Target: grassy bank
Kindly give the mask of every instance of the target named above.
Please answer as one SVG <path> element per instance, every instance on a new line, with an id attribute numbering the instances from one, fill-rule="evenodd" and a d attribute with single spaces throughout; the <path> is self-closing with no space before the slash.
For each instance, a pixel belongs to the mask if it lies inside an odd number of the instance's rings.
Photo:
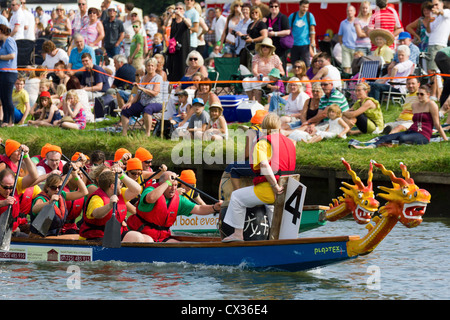
<path id="1" fill-rule="evenodd" d="M 343 167 L 339 158 L 343 157 L 351 163 L 353 170 L 366 170 L 371 159 L 384 164 L 388 168 L 398 172 L 398 165 L 400 161 L 405 163 L 411 172 L 429 172 L 450 173 L 450 143 L 432 143 L 421 146 L 414 146 L 402 145 L 396 148 L 381 148 L 365 150 L 348 149 L 348 140 L 333 139 L 314 144 L 297 143 L 297 166 L 300 171 L 312 167 L 334 168 L 342 171 Z M 147 148 L 153 155 L 155 164 L 166 163 L 170 168 L 173 164 L 171 156 L 173 148 L 177 146 L 178 142 L 151 137 L 147 139 L 141 130 L 130 132 L 128 137 L 123 137 L 118 133 L 110 133 L 93 130 L 99 128 L 111 126 L 117 123 L 118 119 L 110 119 L 110 120 L 95 124 L 89 124 L 84 131 L 71 131 L 58 128 L 44 128 L 24 127 L 2 128 L 0 132 L 0 136 L 4 141 L 8 138 L 14 139 L 29 146 L 32 154 L 39 154 L 42 146 L 46 143 L 58 144 L 68 157 L 77 151 L 83 152 L 88 155 L 97 148 L 106 152 L 108 158 L 113 158 L 114 151 L 121 147 L 127 148 L 133 153 L 140 146 Z M 393 121 L 400 110 L 398 107 L 391 107 L 389 112 L 385 112 L 385 122 Z M 241 153 L 243 148 L 242 138 L 235 147 L 234 153 Z M 371 139 L 373 135 L 366 134 L 355 137 L 359 140 L 364 141 Z M 237 124 L 231 124 L 229 128 L 237 128 Z M 209 143 L 203 142 L 203 148 L 207 147 Z"/>

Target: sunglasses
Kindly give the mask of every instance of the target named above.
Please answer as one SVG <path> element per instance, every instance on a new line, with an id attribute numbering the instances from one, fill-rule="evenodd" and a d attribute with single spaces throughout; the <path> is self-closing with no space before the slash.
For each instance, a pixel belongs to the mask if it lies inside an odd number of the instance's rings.
<path id="1" fill-rule="evenodd" d="M 330 85 L 330 83 L 321 83 L 321 86 L 326 86 Z"/>
<path id="2" fill-rule="evenodd" d="M 140 25 L 134 25 L 131 27 L 136 28 L 140 27 L 138 26 Z"/>
<path id="3" fill-rule="evenodd" d="M 265 45 L 261 45 L 261 48 L 272 48 L 269 46 Z"/>
<path id="4" fill-rule="evenodd" d="M 147 164 L 152 164 L 152 160 L 148 160 L 146 161 L 142 161 Z"/>
<path id="5" fill-rule="evenodd" d="M 419 96 L 424 96 L 427 94 L 423 93 L 420 92 L 416 94 Z"/>
<path id="6" fill-rule="evenodd" d="M 272 6 L 269 7 L 271 8 L 278 8 L 278 6 L 276 6 L 272 5 Z"/>
<path id="7" fill-rule="evenodd" d="M 137 176 L 142 174 L 142 171 L 136 171 L 138 172 L 134 171 L 128 171 L 129 174 L 133 176 Z"/>
<path id="8" fill-rule="evenodd" d="M 6 190 L 13 190 L 14 188 L 14 186 L 5 186 L 1 185 L 2 188 Z"/>
<path id="9" fill-rule="evenodd" d="M 97 14 L 97 12 L 93 11 L 89 11 L 88 13 L 89 15 L 92 14 Z"/>
<path id="10" fill-rule="evenodd" d="M 87 4 L 85 3 L 78 3 L 78 6 L 85 6 Z"/>
<path id="11" fill-rule="evenodd" d="M 197 58 L 190 58 L 189 61 L 196 61 L 199 59 Z"/>
<path id="12" fill-rule="evenodd" d="M 60 189 L 61 188 L 61 184 L 60 186 L 49 186 L 49 189 L 53 190 L 51 191 L 56 191 Z"/>

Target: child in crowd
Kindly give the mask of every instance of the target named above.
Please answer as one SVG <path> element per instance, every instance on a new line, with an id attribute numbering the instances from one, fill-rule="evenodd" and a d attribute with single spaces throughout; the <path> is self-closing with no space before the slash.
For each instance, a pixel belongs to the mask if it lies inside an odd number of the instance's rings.
<path id="1" fill-rule="evenodd" d="M 32 120 L 28 121 L 29 125 L 33 125 L 37 127 L 40 126 L 53 126 L 55 121 L 57 121 L 62 118 L 57 106 L 53 104 L 49 91 L 42 91 L 38 100 L 39 100 L 39 104 L 38 108 L 42 110 L 38 119 L 34 121 Z"/>
<path id="2" fill-rule="evenodd" d="M 204 109 L 205 102 L 200 98 L 194 98 L 192 105 L 194 109 L 194 114 L 190 118 L 187 130 L 191 135 L 191 137 L 197 138 L 201 139 L 209 121 L 209 115 Z"/>
<path id="3" fill-rule="evenodd" d="M 269 95 L 272 102 L 271 106 L 275 106 L 280 107 L 282 103 L 274 103 L 274 101 L 276 102 L 286 93 L 284 84 L 281 80 L 281 76 L 280 71 L 278 68 L 273 68 L 268 75 L 269 79 L 273 82 L 266 85 L 266 86 L 271 92 Z M 278 109 L 276 110 L 268 110 L 271 112 L 275 112 L 279 114 L 280 113 Z"/>
<path id="4" fill-rule="evenodd" d="M 162 53 L 164 49 L 163 44 L 163 37 L 161 33 L 156 33 L 153 37 L 153 43 L 152 52 L 152 56 L 154 56 L 156 54 L 160 54 Z"/>
<path id="5" fill-rule="evenodd" d="M 215 57 L 219 58 L 223 56 L 221 52 L 220 51 L 220 46 L 216 44 L 215 46 L 214 44 L 213 51 L 210 53 L 209 58 L 217 58 Z"/>
<path id="6" fill-rule="evenodd" d="M 86 127 L 86 117 L 85 112 L 82 105 L 79 100 L 79 98 L 75 90 L 70 90 L 66 95 L 63 105 L 64 118 L 60 120 L 55 122 L 55 125 L 59 125 L 63 128 L 70 129 L 81 130 Z"/>
<path id="7" fill-rule="evenodd" d="M 15 88 L 13 89 L 12 98 L 14 109 L 15 123 L 21 125 L 25 123 L 27 117 L 30 112 L 29 96 L 26 90 L 24 90 L 25 82 L 26 78 L 19 76 L 15 84 Z"/>
<path id="8" fill-rule="evenodd" d="M 347 137 L 346 135 L 350 129 L 350 128 L 345 122 L 342 118 L 342 113 L 340 108 L 337 104 L 333 104 L 329 106 L 328 105 L 327 116 L 329 119 L 329 123 L 325 130 L 318 130 L 314 133 L 310 134 L 303 130 L 295 130 L 289 134 L 289 138 L 295 141 L 302 141 L 306 143 L 313 143 L 318 142 L 324 139 L 329 139 L 337 137 L 339 138 L 346 139 Z"/>
<path id="9" fill-rule="evenodd" d="M 187 126 L 189 119 L 189 118 L 192 114 L 191 106 L 188 101 L 189 94 L 188 94 L 186 90 L 183 90 L 179 92 L 174 95 L 178 97 L 178 102 L 175 104 L 177 108 L 177 112 L 174 116 L 169 119 L 174 126 L 174 128 Z"/>
<path id="10" fill-rule="evenodd" d="M 41 114 L 42 110 L 40 102 L 40 96 L 42 92 L 49 92 L 51 87 L 51 83 L 52 82 L 47 79 L 43 79 L 40 81 L 39 88 L 39 93 L 38 97 L 36 101 L 31 108 L 30 113 L 31 114 L 33 119 L 35 120 L 39 119 Z"/>
<path id="11" fill-rule="evenodd" d="M 228 139 L 228 130 L 227 123 L 223 114 L 223 107 L 219 103 L 215 102 L 209 107 L 210 118 L 204 134 L 204 139 L 207 140 L 213 140 L 211 141 L 217 140 Z"/>

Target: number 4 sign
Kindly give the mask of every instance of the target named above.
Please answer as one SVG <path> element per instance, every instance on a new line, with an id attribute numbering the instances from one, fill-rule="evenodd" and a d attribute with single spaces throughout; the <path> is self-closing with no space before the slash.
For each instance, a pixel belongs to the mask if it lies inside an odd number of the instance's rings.
<path id="1" fill-rule="evenodd" d="M 303 206 L 307 187 L 295 179 L 289 178 L 286 191 L 286 196 L 284 206 L 283 214 L 281 223 L 279 235 L 279 239 L 291 239 L 298 238 L 299 231 Z"/>

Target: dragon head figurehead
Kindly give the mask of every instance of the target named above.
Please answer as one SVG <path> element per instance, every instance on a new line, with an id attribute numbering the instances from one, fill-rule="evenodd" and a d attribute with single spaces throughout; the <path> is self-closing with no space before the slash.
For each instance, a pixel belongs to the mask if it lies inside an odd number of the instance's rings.
<path id="1" fill-rule="evenodd" d="M 342 161 L 347 170 L 347 172 L 352 178 L 355 185 L 351 185 L 345 182 L 341 183 L 347 188 L 341 187 L 340 189 L 344 192 L 345 198 L 344 198 L 347 205 L 352 212 L 353 217 L 358 224 L 367 224 L 371 219 L 373 213 L 377 211 L 379 206 L 379 202 L 374 197 L 372 180 L 373 176 L 373 165 L 371 161 L 368 174 L 367 187 L 351 168 L 349 163 L 342 158 Z"/>
<path id="2" fill-rule="evenodd" d="M 385 169 L 385 167 L 381 164 L 374 162 L 375 166 L 381 169 L 383 174 L 390 177 L 393 187 L 394 188 L 389 188 L 381 186 L 378 188 L 388 193 L 381 193 L 376 195 L 388 201 L 385 206 L 380 208 L 380 213 L 385 216 L 396 216 L 402 224 L 409 228 L 417 227 L 422 221 L 422 216 L 424 215 L 427 205 L 430 201 L 431 197 L 430 193 L 426 189 L 421 189 L 415 184 L 413 179 L 411 178 L 406 166 L 402 163 L 399 164 L 404 178 L 397 178 L 393 172 Z"/>

